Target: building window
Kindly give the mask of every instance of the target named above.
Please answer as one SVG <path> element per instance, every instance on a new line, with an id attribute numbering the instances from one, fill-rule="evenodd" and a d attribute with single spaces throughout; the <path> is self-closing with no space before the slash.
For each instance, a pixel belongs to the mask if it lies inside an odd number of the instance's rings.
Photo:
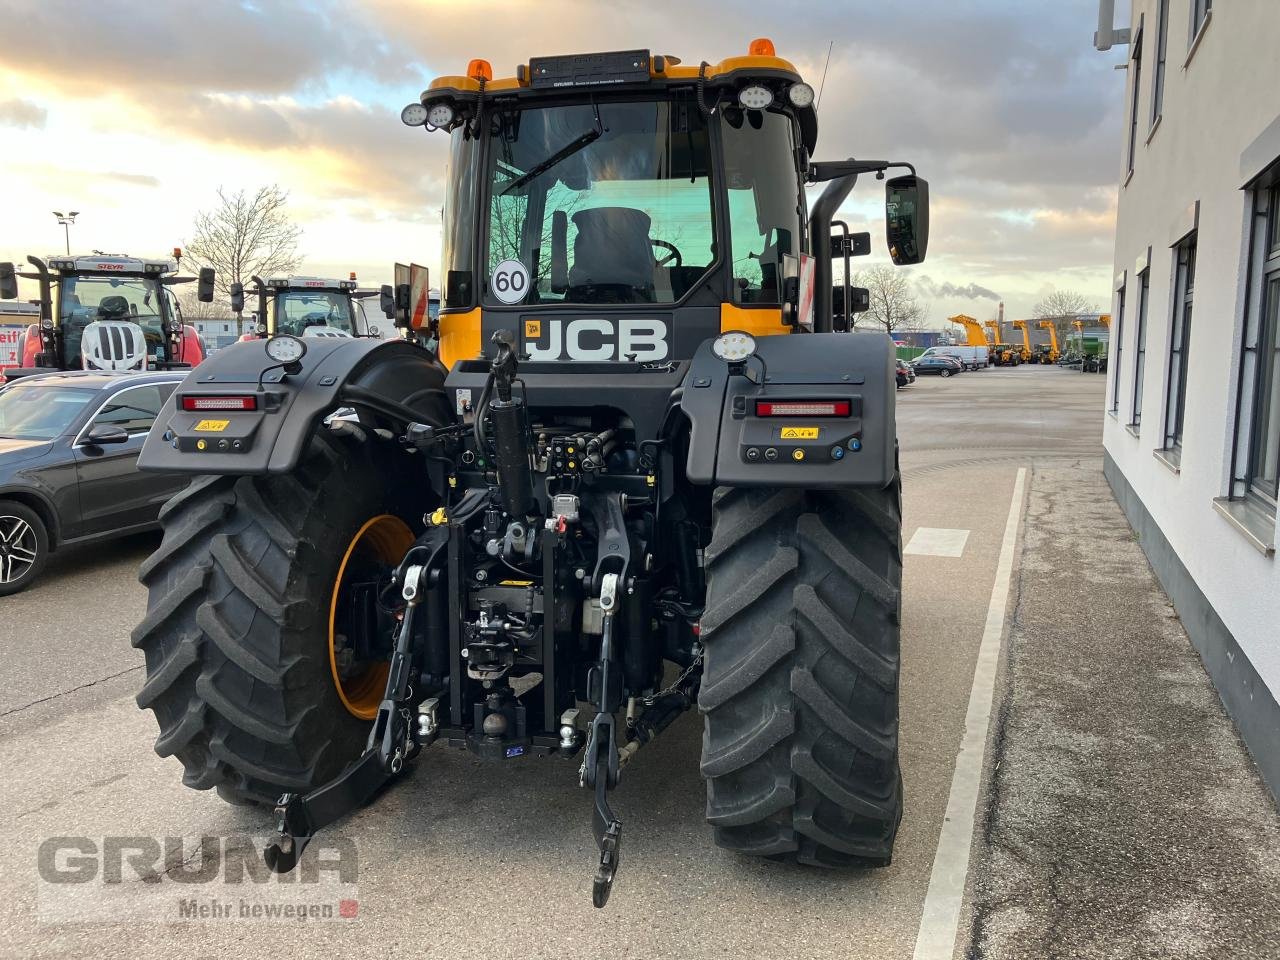
<path id="1" fill-rule="evenodd" d="M 1168 17 L 1168 0 L 1157 0 L 1157 29 L 1155 57 L 1153 76 L 1152 101 L 1150 115 L 1150 123 L 1153 128 L 1161 117 L 1165 76 Z"/>
<path id="2" fill-rule="evenodd" d="M 1164 450 L 1180 452 L 1183 439 L 1189 348 L 1194 292 L 1196 257 L 1196 235 L 1194 232 L 1175 247 L 1176 275 L 1170 333 L 1166 401 Z"/>
<path id="3" fill-rule="evenodd" d="M 1124 319 L 1127 284 L 1122 284 L 1117 292 L 1117 301 L 1115 319 L 1115 335 L 1110 340 L 1110 353 L 1108 361 L 1109 370 L 1114 370 L 1109 408 L 1112 413 L 1117 413 L 1119 408 L 1120 386 L 1122 367 Z"/>
<path id="4" fill-rule="evenodd" d="M 1129 71 L 1131 75 L 1131 94 L 1130 125 L 1127 155 L 1127 175 L 1133 174 L 1137 140 L 1141 75 L 1142 30 L 1141 24 L 1132 45 L 1132 55 Z"/>
<path id="5" fill-rule="evenodd" d="M 1274 517 L 1280 489 L 1280 163 L 1252 189 L 1252 223 L 1248 274 L 1249 286 L 1245 317 L 1231 498 L 1252 500 Z"/>
<path id="6" fill-rule="evenodd" d="M 1150 271 L 1149 267 L 1139 274 L 1139 295 L 1135 337 L 1135 350 L 1132 404 L 1130 425 L 1137 431 L 1141 427 L 1144 382 L 1147 327 L 1147 318 L 1150 284 Z"/>
<path id="7" fill-rule="evenodd" d="M 1212 6 L 1212 0 L 1192 0 L 1191 8 L 1192 13 L 1191 36 L 1193 40 L 1198 34 L 1210 14 Z"/>

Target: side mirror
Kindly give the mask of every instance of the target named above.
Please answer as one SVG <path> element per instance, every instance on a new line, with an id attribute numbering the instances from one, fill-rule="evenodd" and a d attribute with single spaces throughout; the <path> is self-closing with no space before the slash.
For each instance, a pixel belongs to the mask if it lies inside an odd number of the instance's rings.
<path id="1" fill-rule="evenodd" d="M 925 180 L 912 174 L 889 179 L 886 183 L 886 234 L 889 252 L 894 263 L 898 265 L 917 264 L 925 260 L 929 230 L 928 201 L 928 186 Z"/>
<path id="2" fill-rule="evenodd" d="M 842 235 L 832 235 L 831 240 L 833 258 L 842 258 L 846 256 L 864 256 L 870 254 L 872 245 L 870 232 L 851 233 L 846 237 Z"/>
<path id="3" fill-rule="evenodd" d="M 128 432 L 121 426 L 110 424 L 100 424 L 91 428 L 84 436 L 82 443 L 86 445 L 99 446 L 126 443 L 129 438 Z"/>
<path id="4" fill-rule="evenodd" d="M 856 287 L 849 287 L 850 301 L 848 309 L 850 313 L 859 313 L 868 312 L 870 305 L 870 293 L 868 288 Z"/>
<path id="5" fill-rule="evenodd" d="M 0 262 L 0 299 L 9 300 L 18 298 L 17 280 L 14 263 L 10 262 Z"/>
<path id="6" fill-rule="evenodd" d="M 244 308 L 245 302 L 244 288 L 242 283 L 237 282 L 230 285 L 229 291 L 231 307 L 232 311 L 238 314 L 242 312 Z"/>
<path id="7" fill-rule="evenodd" d="M 393 287 L 389 284 L 385 284 L 380 287 L 379 306 L 381 311 L 387 319 L 394 319 L 395 305 L 395 299 Z"/>
<path id="8" fill-rule="evenodd" d="M 214 297 L 215 269 L 207 267 L 200 269 L 198 276 L 198 287 L 197 298 L 199 302 L 206 303 L 212 302 Z"/>
<path id="9" fill-rule="evenodd" d="M 406 328 L 411 325 L 410 311 L 411 307 L 411 283 L 396 283 L 394 293 L 394 302 L 395 306 L 394 317 L 396 326 Z"/>

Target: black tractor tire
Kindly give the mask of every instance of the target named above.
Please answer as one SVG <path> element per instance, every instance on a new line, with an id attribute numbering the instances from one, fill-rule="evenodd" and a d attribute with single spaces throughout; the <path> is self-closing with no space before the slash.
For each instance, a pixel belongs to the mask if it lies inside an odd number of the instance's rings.
<path id="1" fill-rule="evenodd" d="M 347 547 L 367 520 L 390 513 L 415 530 L 421 527 L 422 494 L 429 486 L 424 475 L 409 472 L 418 464 L 372 440 L 363 444 L 335 438 L 322 428 L 292 474 L 201 477 L 165 505 L 160 516 L 165 535 L 159 548 L 142 566 L 139 579 L 150 589 L 146 616 L 133 632 L 132 645 L 145 651 L 146 679 L 136 703 L 154 712 L 160 731 L 155 747 L 159 756 L 174 756 L 184 765 L 184 784 L 197 789 L 215 788 L 228 802 L 274 804 L 283 792 L 306 792 L 334 777 L 363 751 L 370 724 L 346 710 L 334 684 L 329 659 L 329 601 Z"/>
<path id="2" fill-rule="evenodd" d="M 24 590 L 38 578 L 47 561 L 50 550 L 48 531 L 40 515 L 22 502 L 0 498 L 0 596 L 8 596 Z"/>
<path id="3" fill-rule="evenodd" d="M 898 696 L 900 667 L 901 525 L 900 481 L 881 489 L 810 490 L 720 487 L 714 495 L 712 539 L 707 551 L 707 601 L 701 624 L 705 666 L 698 704 L 705 718 L 701 770 L 707 781 L 707 818 L 719 846 L 746 854 L 829 867 L 888 865 L 904 802 L 898 757 Z"/>

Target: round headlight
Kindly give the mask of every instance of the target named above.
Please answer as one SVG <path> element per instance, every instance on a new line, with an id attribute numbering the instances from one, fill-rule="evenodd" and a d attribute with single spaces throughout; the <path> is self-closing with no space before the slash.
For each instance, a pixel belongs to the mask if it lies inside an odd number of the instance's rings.
<path id="1" fill-rule="evenodd" d="M 452 123 L 455 117 L 455 112 L 452 106 L 447 103 L 440 102 L 432 105 L 427 112 L 426 122 L 435 127 L 441 128 L 446 127 Z"/>
<path id="2" fill-rule="evenodd" d="M 755 110 L 762 110 L 772 104 L 774 97 L 772 92 L 766 87 L 759 85 L 752 85 L 742 89 L 739 93 L 738 98 L 741 105 L 745 108 Z"/>
<path id="3" fill-rule="evenodd" d="M 788 99 L 792 105 L 798 108 L 805 108 L 811 105 L 814 101 L 815 97 L 815 93 L 812 87 L 806 83 L 801 82 L 792 85 L 787 92 Z"/>
<path id="4" fill-rule="evenodd" d="M 413 127 L 422 126 L 427 122 L 428 112 L 426 108 L 420 103 L 411 103 L 403 108 L 401 114 L 401 119 L 404 124 Z"/>
<path id="5" fill-rule="evenodd" d="M 741 331 L 731 331 L 721 335 L 712 343 L 712 353 L 723 361 L 730 363 L 744 361 L 755 353 L 756 345 L 754 338 L 750 335 Z"/>
<path id="6" fill-rule="evenodd" d="M 272 360 L 283 364 L 294 363 L 300 360 L 305 354 L 307 349 L 306 345 L 301 339 L 287 334 L 282 334 L 268 340 L 265 347 L 267 354 Z"/>
<path id="7" fill-rule="evenodd" d="M 50 331 L 54 329 L 54 323 L 52 319 L 48 318 L 44 318 L 41 322 L 41 327 L 43 330 Z"/>

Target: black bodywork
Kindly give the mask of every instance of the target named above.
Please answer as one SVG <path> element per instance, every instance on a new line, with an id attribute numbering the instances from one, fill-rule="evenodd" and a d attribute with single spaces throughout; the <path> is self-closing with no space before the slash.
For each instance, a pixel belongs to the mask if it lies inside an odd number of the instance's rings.
<path id="1" fill-rule="evenodd" d="M 137 386 L 158 385 L 163 390 L 171 390 L 181 381 L 172 374 L 131 374 L 115 375 L 67 371 L 24 378 L 21 389 L 42 389 L 41 385 L 78 387 L 94 393 L 82 411 L 60 435 L 48 441 L 0 438 L 0 498 L 18 501 L 34 509 L 45 523 L 51 546 L 102 540 L 155 528 L 158 513 L 163 503 L 186 484 L 188 478 L 141 473 L 137 468 L 137 460 L 146 435 L 135 433 L 124 443 L 99 446 L 83 442 L 82 433 L 101 407 L 120 392 Z"/>

